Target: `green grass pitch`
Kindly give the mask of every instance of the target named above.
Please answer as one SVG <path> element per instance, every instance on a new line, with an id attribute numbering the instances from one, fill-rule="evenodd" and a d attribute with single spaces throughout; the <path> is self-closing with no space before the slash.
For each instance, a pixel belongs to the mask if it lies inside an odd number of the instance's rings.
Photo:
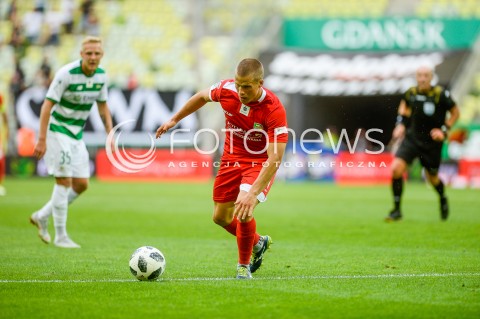
<path id="1" fill-rule="evenodd" d="M 272 236 L 274 243 L 265 258 L 263 266 L 254 274 L 254 281 L 239 281 L 234 279 L 237 259 L 236 242 L 233 237 L 212 222 L 211 184 L 151 183 L 109 183 L 92 180 L 89 190 L 70 207 L 68 229 L 70 236 L 83 247 L 77 250 L 60 249 L 43 243 L 38 239 L 35 228 L 28 223 L 28 216 L 49 198 L 53 183 L 52 178 L 40 179 L 6 179 L 8 195 L 0 198 L 0 318 L 145 318 L 149 315 L 155 318 L 480 318 L 480 198 L 478 190 L 448 190 L 451 206 L 451 218 L 446 222 L 440 222 L 437 196 L 432 189 L 423 184 L 407 183 L 404 194 L 404 220 L 391 225 L 382 221 L 392 205 L 389 186 L 343 187 L 326 184 L 292 184 L 277 182 L 273 187 L 268 201 L 256 208 L 257 231 Z M 129 272 L 128 261 L 132 252 L 141 245 L 153 245 L 166 255 L 167 267 L 161 280 L 156 282 L 139 282 Z M 50 231 L 53 236 L 53 225 L 50 221 Z"/>

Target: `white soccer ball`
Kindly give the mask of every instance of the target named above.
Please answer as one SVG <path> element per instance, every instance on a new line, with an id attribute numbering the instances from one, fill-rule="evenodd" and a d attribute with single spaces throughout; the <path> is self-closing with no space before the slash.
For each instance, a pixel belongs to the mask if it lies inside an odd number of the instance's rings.
<path id="1" fill-rule="evenodd" d="M 134 251 L 130 259 L 129 264 L 131 273 L 139 280 L 144 281 L 152 281 L 158 279 L 163 273 L 165 271 L 166 263 L 165 257 L 161 251 L 151 246 L 142 246 Z"/>

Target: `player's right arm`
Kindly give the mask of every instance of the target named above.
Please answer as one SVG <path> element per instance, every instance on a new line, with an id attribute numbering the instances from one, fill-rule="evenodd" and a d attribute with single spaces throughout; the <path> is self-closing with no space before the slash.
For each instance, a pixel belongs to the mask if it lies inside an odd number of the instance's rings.
<path id="1" fill-rule="evenodd" d="M 406 100 L 402 99 L 399 106 L 398 111 L 396 126 L 395 127 L 392 134 L 392 139 L 395 140 L 402 138 L 405 134 L 406 128 L 407 126 L 405 122 L 409 120 L 411 115 L 411 110 L 407 105 Z"/>
<path id="2" fill-rule="evenodd" d="M 40 119 L 40 126 L 39 130 L 38 137 L 34 150 L 34 155 L 37 159 L 41 159 L 44 155 L 46 151 L 47 147 L 46 142 L 46 138 L 49 120 L 52 108 L 55 105 L 54 102 L 49 99 L 45 99 L 42 106 L 41 110 Z"/>
<path id="3" fill-rule="evenodd" d="M 47 149 L 46 140 L 48 125 L 52 109 L 57 102 L 61 101 L 63 94 L 68 86 L 68 70 L 65 66 L 56 73 L 54 78 L 47 92 L 46 97 L 42 105 L 40 117 L 40 124 L 37 142 L 34 149 L 34 155 L 37 159 L 41 159 L 44 155 Z"/>
<path id="4" fill-rule="evenodd" d="M 179 123 L 182 119 L 191 114 L 195 112 L 206 104 L 206 103 L 211 101 L 209 93 L 210 93 L 210 88 L 206 88 L 198 92 L 189 99 L 185 104 L 177 113 L 173 115 L 171 119 L 159 127 L 156 132 L 156 138 L 158 138 Z"/>

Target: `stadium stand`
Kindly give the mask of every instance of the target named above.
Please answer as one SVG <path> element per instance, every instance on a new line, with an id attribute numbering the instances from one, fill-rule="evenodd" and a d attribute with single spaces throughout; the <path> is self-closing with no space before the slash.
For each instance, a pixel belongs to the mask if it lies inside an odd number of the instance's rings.
<path id="1" fill-rule="evenodd" d="M 327 0 L 291 0 L 293 1 L 288 1 L 283 10 L 283 13 L 286 18 L 294 17 L 299 18 L 299 17 L 303 18 L 314 17 L 318 18 L 325 17 L 348 18 L 354 17 L 359 18 L 371 18 L 383 16 L 385 12 L 389 2 L 388 0 L 369 0 L 365 1 L 351 0 L 341 1 L 335 2 Z"/>
<path id="2" fill-rule="evenodd" d="M 191 29 L 189 23 L 185 22 L 185 10 L 175 1 L 158 0 L 158 1 L 134 0 L 116 1 L 95 1 L 93 7 L 99 20 L 98 33 L 105 41 L 106 56 L 103 62 L 105 67 L 109 70 L 115 86 L 126 87 L 130 76 L 134 73 L 140 81 L 140 85 L 147 87 L 154 87 L 173 90 L 182 87 L 190 87 L 194 86 L 193 65 L 193 56 L 189 48 L 192 38 Z M 25 54 L 20 56 L 22 65 L 28 83 L 32 82 L 41 62 L 43 56 L 48 56 L 54 70 L 70 60 L 78 58 L 79 38 L 85 34 L 92 34 L 96 32 L 83 32 L 79 28 L 81 18 L 78 10 L 82 1 L 75 0 L 76 10 L 75 20 L 76 30 L 73 34 L 61 33 L 59 46 L 43 45 L 45 35 L 48 31 L 47 26 L 42 27 L 42 39 L 40 45 L 28 45 Z M 10 46 L 2 46 L 0 53 L 9 59 L 2 59 L 2 70 L 8 70 L 1 75 L 6 81 L 13 73 L 11 60 L 14 59 Z M 10 40 L 13 28 L 13 22 L 6 20 L 1 20 L 2 37 L 7 44 Z M 22 19 L 32 8 L 32 2 L 20 1 L 18 5 L 18 19 Z M 44 10 L 60 12 L 62 2 L 58 0 L 48 1 L 48 7 Z M 1 12 L 4 17 L 8 9 L 4 7 Z"/>
<path id="3" fill-rule="evenodd" d="M 412 0 L 408 1 L 382 0 L 348 0 L 336 3 L 328 0 L 299 0 L 263 1 L 245 0 L 241 2 L 230 0 L 208 0 L 200 1 L 178 0 L 110 0 L 100 1 L 93 1 L 94 12 L 99 19 L 98 33 L 105 39 L 106 56 L 103 63 L 109 71 L 114 86 L 127 87 L 131 76 L 135 76 L 141 86 L 170 90 L 181 88 L 195 88 L 199 83 L 208 83 L 220 73 L 230 74 L 232 55 L 254 55 L 258 51 L 253 40 L 251 45 L 245 45 L 245 38 L 255 38 L 274 16 L 305 18 L 313 17 L 320 18 L 336 17 L 341 18 L 370 18 L 381 17 L 392 13 L 390 9 L 396 4 L 413 4 L 415 15 L 421 17 L 442 17 L 475 18 L 480 17 L 480 7 L 477 0 Z M 75 32 L 70 34 L 64 32 L 60 34 L 60 45 L 38 46 L 29 46 L 21 58 L 21 64 L 25 73 L 27 82 L 31 84 L 44 55 L 48 56 L 54 69 L 70 60 L 78 57 L 78 37 L 83 34 L 78 30 L 82 20 L 80 8 L 84 0 L 71 0 L 75 7 Z M 0 49 L 3 84 L 13 75 L 14 57 L 11 46 L 5 45 L 10 42 L 14 28 L 14 22 L 6 19 L 11 1 L 3 1 L 0 8 L 3 18 L 0 23 L 0 34 L 4 44 Z M 34 1 L 16 1 L 17 9 L 17 19 L 21 20 L 32 8 Z M 49 0 L 44 11 L 63 12 L 65 4 L 69 0 Z M 48 32 L 48 26 L 43 26 L 42 31 L 43 43 Z"/>
<path id="4" fill-rule="evenodd" d="M 417 5 L 415 9 L 415 14 L 420 17 L 425 18 L 429 17 L 442 18 L 480 18 L 480 8 L 478 0 L 419 0 Z"/>

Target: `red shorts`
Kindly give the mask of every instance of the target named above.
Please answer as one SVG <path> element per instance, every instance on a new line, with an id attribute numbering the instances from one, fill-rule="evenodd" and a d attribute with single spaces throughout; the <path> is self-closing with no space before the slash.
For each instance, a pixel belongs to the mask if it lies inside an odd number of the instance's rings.
<path id="1" fill-rule="evenodd" d="M 222 203 L 236 201 L 238 195 L 241 190 L 248 192 L 258 176 L 262 168 L 262 163 L 250 163 L 228 162 L 222 162 L 219 170 L 215 179 L 213 191 L 213 201 Z M 264 190 L 256 197 L 260 202 L 264 202 L 273 183 L 275 177 L 273 177 Z"/>

